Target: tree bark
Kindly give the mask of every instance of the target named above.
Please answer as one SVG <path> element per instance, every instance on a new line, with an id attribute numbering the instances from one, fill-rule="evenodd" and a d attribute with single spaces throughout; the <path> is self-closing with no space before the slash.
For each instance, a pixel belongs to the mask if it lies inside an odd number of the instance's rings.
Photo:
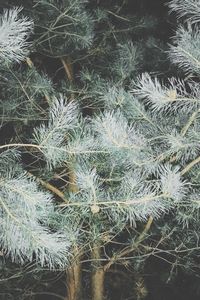
<path id="1" fill-rule="evenodd" d="M 66 270 L 67 278 L 67 295 L 66 300 L 81 300 L 82 294 L 82 275 L 81 264 L 80 259 L 77 259 L 71 267 L 70 267 Z"/>
<path id="2" fill-rule="evenodd" d="M 101 260 L 100 262 L 101 256 L 101 247 L 99 243 L 97 241 L 95 244 L 94 242 L 93 248 L 91 251 L 91 258 L 93 262 L 93 267 L 91 279 L 91 286 L 92 300 L 103 300 L 104 298 L 104 280 L 105 274 L 103 266 L 101 264 Z"/>

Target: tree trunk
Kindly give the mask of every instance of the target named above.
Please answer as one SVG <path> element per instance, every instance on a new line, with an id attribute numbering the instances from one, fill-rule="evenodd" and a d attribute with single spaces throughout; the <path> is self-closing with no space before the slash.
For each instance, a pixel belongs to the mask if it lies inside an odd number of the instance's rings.
<path id="1" fill-rule="evenodd" d="M 93 248 L 91 251 L 91 257 L 93 261 L 93 267 L 91 280 L 92 294 L 92 300 L 103 300 L 104 298 L 104 281 L 105 273 L 102 265 L 100 260 L 101 258 L 101 248 L 99 243 L 97 242 L 98 243 L 94 243 Z"/>
<path id="2" fill-rule="evenodd" d="M 75 260 L 77 261 L 70 267 L 66 270 L 67 278 L 67 295 L 66 300 L 81 300 L 82 294 L 81 296 L 82 285 L 81 280 L 82 275 L 81 264 L 79 260 Z"/>

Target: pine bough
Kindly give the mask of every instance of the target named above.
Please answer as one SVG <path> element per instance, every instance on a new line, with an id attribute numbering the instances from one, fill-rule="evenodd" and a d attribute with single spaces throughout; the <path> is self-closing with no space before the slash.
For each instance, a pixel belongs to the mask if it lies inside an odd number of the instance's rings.
<path id="1" fill-rule="evenodd" d="M 21 141 L 13 141 L 1 145 L 0 163 L 1 167 L 0 184 L 0 211 L 1 219 L 0 242 L 2 251 L 14 261 L 22 263 L 35 260 L 43 266 L 47 265 L 51 268 L 64 267 L 70 256 L 70 249 L 75 239 L 79 239 L 80 224 L 89 220 L 91 226 L 98 226 L 97 216 L 106 222 L 101 223 L 101 230 L 105 231 L 111 228 L 123 228 L 127 222 L 133 224 L 137 221 L 146 221 L 149 217 L 158 218 L 171 209 L 177 209 L 184 204 L 198 208 L 199 204 L 197 200 L 199 193 L 198 179 L 200 158 L 199 85 L 196 79 L 200 71 L 200 64 L 198 16 L 200 5 L 198 0 L 170 1 L 170 8 L 186 19 L 187 23 L 179 28 L 170 51 L 171 60 L 178 65 L 184 74 L 182 79 L 170 78 L 166 84 L 146 73 L 133 81 L 129 91 L 112 84 L 100 97 L 104 104 L 104 110 L 97 114 L 89 117 L 83 117 L 76 101 L 68 101 L 63 94 L 50 97 L 49 105 L 48 120 L 33 128 L 32 136 Z M 67 200 L 61 206 L 55 207 L 52 194 L 43 190 L 28 173 L 20 161 L 20 152 L 28 151 L 35 156 L 46 161 L 45 172 L 51 172 L 57 168 L 66 165 L 73 169 L 78 189 L 76 193 L 65 193 Z M 19 16 L 21 9 L 15 8 L 9 11 L 4 11 L 0 21 L 0 58 L 7 67 L 26 58 L 28 51 L 28 38 L 33 29 L 33 23 L 25 17 Z"/>

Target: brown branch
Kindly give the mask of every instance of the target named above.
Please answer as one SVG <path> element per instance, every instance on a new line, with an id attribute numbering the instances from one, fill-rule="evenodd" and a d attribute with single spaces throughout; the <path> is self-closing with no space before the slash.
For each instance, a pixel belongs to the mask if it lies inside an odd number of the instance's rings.
<path id="1" fill-rule="evenodd" d="M 124 249 L 116 255 L 113 256 L 107 264 L 105 264 L 103 268 L 105 272 L 112 266 L 115 262 L 116 261 L 122 257 L 123 257 L 129 254 L 133 251 L 138 248 L 139 244 L 142 242 L 150 228 L 153 222 L 153 218 L 154 217 L 150 216 L 144 228 L 144 229 L 139 236 L 135 242 L 133 246 L 129 246 Z"/>
<path id="2" fill-rule="evenodd" d="M 74 172 L 72 171 L 74 170 L 69 170 L 68 177 L 69 175 L 68 180 L 69 183 L 68 186 L 69 191 L 73 193 L 77 193 L 78 191 L 78 187 L 76 183 L 76 176 Z"/>
<path id="3" fill-rule="evenodd" d="M 44 187 L 50 191 L 54 194 L 56 195 L 66 203 L 68 203 L 68 201 L 65 197 L 64 193 L 57 188 L 51 184 L 47 182 L 46 182 L 32 174 L 33 173 L 28 172 L 28 175 L 32 177 L 39 183 Z"/>
<path id="4" fill-rule="evenodd" d="M 63 65 L 65 71 L 68 79 L 71 82 L 69 83 L 73 83 L 74 79 L 73 69 L 70 58 L 68 57 L 64 57 L 66 58 L 61 58 L 61 61 Z"/>
<path id="5" fill-rule="evenodd" d="M 154 217 L 150 216 L 144 228 L 144 229 L 138 238 L 136 242 L 137 246 L 138 245 L 142 242 L 145 237 L 147 233 L 150 229 L 151 226 L 153 222 L 153 218 Z"/>

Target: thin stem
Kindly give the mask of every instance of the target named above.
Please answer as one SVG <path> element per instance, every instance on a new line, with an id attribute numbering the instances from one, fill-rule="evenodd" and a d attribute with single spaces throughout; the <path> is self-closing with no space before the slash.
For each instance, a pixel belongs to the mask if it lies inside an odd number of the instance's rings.
<path id="1" fill-rule="evenodd" d="M 181 132 L 181 135 L 184 137 L 187 132 L 189 128 L 192 124 L 200 111 L 200 109 L 199 109 L 193 113 L 186 124 L 183 128 Z"/>
<path id="2" fill-rule="evenodd" d="M 10 144 L 2 145 L 0 146 L 0 150 L 2 149 L 18 147 L 22 147 L 35 148 L 40 151 L 42 152 L 42 149 L 50 149 L 62 151 L 67 153 L 70 154 L 74 155 L 78 153 L 79 154 L 99 153 L 108 153 L 108 151 L 89 150 L 85 151 L 72 151 L 62 148 L 54 146 L 45 146 L 40 144 L 40 145 L 35 144 L 23 143 L 12 143 Z"/>
<path id="3" fill-rule="evenodd" d="M 138 247 L 145 237 L 151 226 L 153 222 L 153 218 L 154 217 L 150 216 L 144 228 L 144 229 L 135 242 L 134 245 L 129 246 L 123 249 L 122 251 L 110 258 L 110 261 L 106 264 L 104 266 L 104 270 L 105 272 L 109 270 L 109 269 L 115 262 L 123 257 L 124 257 L 132 252 L 136 249 L 138 248 Z"/>
<path id="4" fill-rule="evenodd" d="M 187 165 L 186 166 L 181 172 L 182 177 L 184 175 L 189 171 L 190 171 L 191 168 L 197 164 L 200 163 L 200 156 L 194 160 Z"/>
<path id="5" fill-rule="evenodd" d="M 67 77 L 71 83 L 74 81 L 74 77 L 73 72 L 72 65 L 69 57 L 65 57 L 67 58 L 61 58 L 61 61 L 64 67 Z"/>
<path id="6" fill-rule="evenodd" d="M 137 198 L 129 200 L 122 200 L 116 201 L 118 200 L 108 201 L 98 201 L 97 203 L 98 205 L 102 205 L 110 207 L 111 204 L 118 205 L 122 205 L 126 206 L 134 204 L 139 205 L 137 204 L 145 203 L 148 201 L 152 201 L 161 198 L 168 198 L 171 196 L 166 193 L 162 193 L 164 194 L 156 195 L 147 195 L 143 197 L 139 198 Z M 78 202 L 74 202 L 76 203 L 70 203 L 64 204 L 58 205 L 62 207 L 73 206 L 88 206 L 92 203 Z"/>
<path id="7" fill-rule="evenodd" d="M 32 174 L 33 173 L 28 172 L 28 175 L 35 178 L 36 181 L 38 182 L 44 187 L 50 191 L 54 194 L 56 195 L 66 203 L 68 203 L 68 201 L 65 197 L 64 193 L 57 188 L 51 184 L 47 182 L 46 182 Z"/>
<path id="8" fill-rule="evenodd" d="M 138 246 L 145 237 L 151 226 L 153 222 L 153 218 L 154 217 L 150 216 L 145 226 L 143 231 L 142 232 L 139 236 L 136 242 L 136 243 Z"/>

